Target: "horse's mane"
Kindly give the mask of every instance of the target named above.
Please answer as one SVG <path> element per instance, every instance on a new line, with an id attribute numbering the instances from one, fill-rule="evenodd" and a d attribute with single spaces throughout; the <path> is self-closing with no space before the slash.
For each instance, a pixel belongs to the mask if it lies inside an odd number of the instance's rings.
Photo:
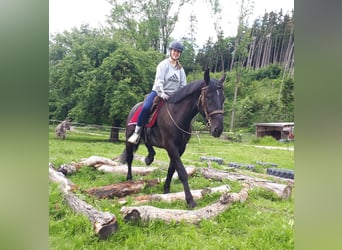
<path id="1" fill-rule="evenodd" d="M 203 87 L 204 83 L 204 80 L 198 80 L 188 84 L 182 88 L 178 90 L 171 96 L 170 97 L 168 101 L 170 103 L 177 103 L 185 98 L 190 95 L 199 90 Z"/>

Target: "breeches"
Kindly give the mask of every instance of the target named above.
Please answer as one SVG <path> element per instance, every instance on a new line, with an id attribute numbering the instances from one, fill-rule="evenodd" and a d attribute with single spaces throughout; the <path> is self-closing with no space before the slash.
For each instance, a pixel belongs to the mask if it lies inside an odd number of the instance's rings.
<path id="1" fill-rule="evenodd" d="M 150 110 L 152 106 L 154 98 L 158 95 L 157 94 L 155 91 L 153 91 L 145 98 L 144 102 L 143 107 L 140 114 L 139 115 L 137 124 L 138 126 L 142 126 L 145 125 L 148 119 L 150 114 Z"/>

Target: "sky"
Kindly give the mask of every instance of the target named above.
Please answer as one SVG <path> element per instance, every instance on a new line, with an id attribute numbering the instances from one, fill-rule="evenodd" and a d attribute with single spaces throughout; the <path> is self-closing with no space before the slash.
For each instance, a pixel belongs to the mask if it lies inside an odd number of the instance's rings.
<path id="1" fill-rule="evenodd" d="M 110 13 L 111 5 L 105 0 L 49 0 L 49 33 L 52 34 L 63 32 L 65 30 L 70 30 L 74 27 L 79 27 L 83 24 L 89 24 L 89 26 L 94 28 L 105 27 L 107 17 Z M 209 11 L 209 7 L 203 1 L 197 0 L 194 7 L 184 6 L 179 15 L 179 20 L 181 20 L 176 26 L 174 32 L 170 35 L 176 39 L 179 39 L 188 33 L 189 27 L 188 17 L 192 11 L 198 18 L 196 41 L 200 48 L 211 36 L 215 42 L 215 35 L 214 23 Z M 240 0 L 221 0 L 222 12 L 221 26 L 225 36 L 235 36 L 237 28 Z M 254 14 L 249 18 L 250 22 L 254 21 L 256 17 L 261 16 L 266 12 L 264 10 L 277 12 L 282 8 L 284 13 L 290 12 L 294 7 L 294 0 L 254 0 Z"/>

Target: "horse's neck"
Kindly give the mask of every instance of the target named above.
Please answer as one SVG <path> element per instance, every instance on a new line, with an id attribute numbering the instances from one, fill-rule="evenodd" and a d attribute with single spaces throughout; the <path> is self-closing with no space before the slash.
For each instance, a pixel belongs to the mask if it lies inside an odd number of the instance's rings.
<path id="1" fill-rule="evenodd" d="M 191 121 L 198 112 L 198 106 L 197 106 L 200 93 L 200 92 L 193 94 L 187 98 L 186 98 L 181 101 L 176 105 L 175 105 L 173 109 L 175 113 L 180 113 L 180 115 L 178 117 L 179 122 L 184 121 L 184 122 L 188 122 L 190 123 Z"/>

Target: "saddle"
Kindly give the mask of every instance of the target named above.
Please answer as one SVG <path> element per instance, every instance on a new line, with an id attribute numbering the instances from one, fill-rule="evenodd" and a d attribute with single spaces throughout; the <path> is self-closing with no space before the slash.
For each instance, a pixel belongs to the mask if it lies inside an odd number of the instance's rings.
<path id="1" fill-rule="evenodd" d="M 150 110 L 150 115 L 148 121 L 145 125 L 145 127 L 149 128 L 153 127 L 155 123 L 160 109 L 165 102 L 164 101 L 161 97 L 157 96 L 156 96 L 153 101 L 153 103 Z M 143 102 L 137 109 L 134 113 L 128 124 L 129 125 L 133 125 L 137 124 L 137 122 L 138 118 L 143 106 Z"/>

